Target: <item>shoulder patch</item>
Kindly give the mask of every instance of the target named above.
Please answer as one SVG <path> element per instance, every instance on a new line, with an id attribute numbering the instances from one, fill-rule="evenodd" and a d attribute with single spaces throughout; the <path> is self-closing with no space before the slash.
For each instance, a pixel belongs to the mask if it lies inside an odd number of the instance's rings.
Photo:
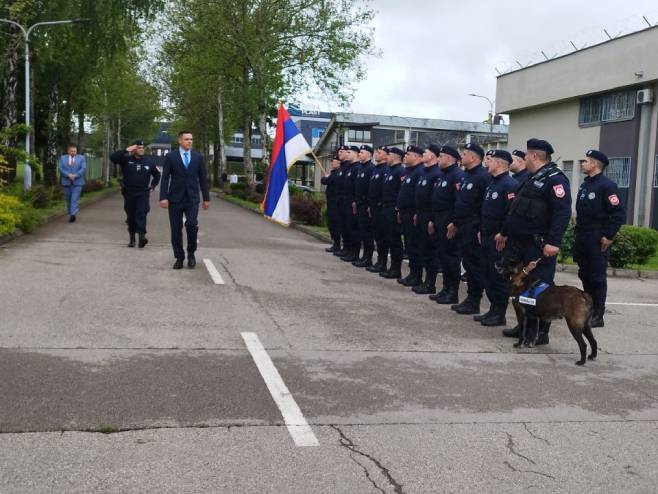
<path id="1" fill-rule="evenodd" d="M 611 205 L 616 206 L 618 206 L 620 203 L 619 197 L 615 194 L 612 194 L 608 196 L 608 199 Z"/>
<path id="2" fill-rule="evenodd" d="M 553 190 L 556 197 L 561 199 L 561 198 L 565 197 L 566 193 L 564 188 L 562 184 L 558 184 L 553 186 Z"/>
<path id="3" fill-rule="evenodd" d="M 515 197 L 515 193 L 513 192 L 509 192 L 507 195 L 507 199 L 510 200 L 514 199 Z"/>

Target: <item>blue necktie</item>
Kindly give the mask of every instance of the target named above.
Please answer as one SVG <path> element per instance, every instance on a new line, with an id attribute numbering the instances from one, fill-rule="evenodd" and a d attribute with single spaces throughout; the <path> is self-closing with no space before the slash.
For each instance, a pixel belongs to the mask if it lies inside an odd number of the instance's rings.
<path id="1" fill-rule="evenodd" d="M 185 152 L 184 155 L 184 165 L 186 169 L 188 168 L 189 164 L 189 157 L 187 152 Z"/>

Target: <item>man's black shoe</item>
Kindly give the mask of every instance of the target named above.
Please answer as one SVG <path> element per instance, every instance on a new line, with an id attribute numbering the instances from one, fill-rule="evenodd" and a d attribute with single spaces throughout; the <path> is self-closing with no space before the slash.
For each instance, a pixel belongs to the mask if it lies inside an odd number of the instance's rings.
<path id="1" fill-rule="evenodd" d="M 347 251 L 343 250 L 336 250 L 338 251 L 334 251 L 333 254 L 334 256 L 341 257 L 347 254 Z"/>
<path id="2" fill-rule="evenodd" d="M 410 272 L 406 277 L 400 278 L 397 281 L 398 283 L 403 284 L 403 285 L 413 277 L 413 273 Z"/>
<path id="3" fill-rule="evenodd" d="M 455 304 L 458 302 L 458 292 L 449 290 L 442 295 L 436 299 L 436 303 L 444 305 Z"/>
<path id="4" fill-rule="evenodd" d="M 521 329 L 518 323 L 515 327 L 511 328 L 504 329 L 502 332 L 503 336 L 513 338 L 519 338 L 521 335 Z"/>
<path id="5" fill-rule="evenodd" d="M 188 267 L 191 269 L 195 267 L 196 265 L 196 260 L 194 256 L 188 256 Z"/>
<path id="6" fill-rule="evenodd" d="M 420 277 L 414 276 L 413 276 L 405 282 L 400 283 L 404 286 L 409 287 L 416 287 L 422 284 L 422 281 Z"/>
<path id="7" fill-rule="evenodd" d="M 378 262 L 372 266 L 365 268 L 369 272 L 375 273 L 379 273 L 386 270 L 384 265 Z"/>
<path id="8" fill-rule="evenodd" d="M 502 326 L 506 325 L 506 318 L 504 314 L 492 313 L 488 316 L 480 320 L 481 325 L 489 327 Z"/>
<path id="9" fill-rule="evenodd" d="M 434 294 L 436 291 L 436 287 L 431 285 L 425 284 L 418 286 L 412 288 L 412 289 L 416 294 L 423 295 L 427 295 Z"/>
<path id="10" fill-rule="evenodd" d="M 72 223 L 76 221 L 76 215 L 70 215 L 69 222 L 70 223 Z"/>
<path id="11" fill-rule="evenodd" d="M 340 258 L 342 261 L 351 263 L 355 261 L 357 258 L 353 254 L 349 253 Z"/>
<path id="12" fill-rule="evenodd" d="M 477 315 L 476 314 L 473 318 L 473 320 L 477 322 L 481 322 L 484 319 L 492 315 L 492 311 L 490 308 L 486 313 Z"/>
<path id="13" fill-rule="evenodd" d="M 604 320 L 602 315 L 597 314 L 592 316 L 590 323 L 591 328 L 605 327 L 604 326 Z"/>
<path id="14" fill-rule="evenodd" d="M 335 246 L 333 245 L 325 249 L 326 252 L 331 253 L 335 252 L 339 249 Z"/>
<path id="15" fill-rule="evenodd" d="M 143 248 L 148 242 L 148 240 L 143 233 L 140 233 L 139 236 L 138 248 Z"/>
<path id="16" fill-rule="evenodd" d="M 436 301 L 447 293 L 447 289 L 443 288 L 438 292 L 429 296 L 429 299 L 436 302 Z"/>
<path id="17" fill-rule="evenodd" d="M 129 240 L 128 247 L 133 248 L 134 248 L 136 244 L 135 239 L 135 235 L 133 234 L 131 234 L 129 238 Z"/>
<path id="18" fill-rule="evenodd" d="M 400 269 L 396 269 L 392 267 L 391 268 L 391 269 L 379 273 L 379 276 L 386 279 L 399 279 L 401 275 L 401 273 Z"/>
<path id="19" fill-rule="evenodd" d="M 173 267 L 173 269 L 182 269 L 184 260 L 182 259 L 177 259 L 174 264 Z"/>

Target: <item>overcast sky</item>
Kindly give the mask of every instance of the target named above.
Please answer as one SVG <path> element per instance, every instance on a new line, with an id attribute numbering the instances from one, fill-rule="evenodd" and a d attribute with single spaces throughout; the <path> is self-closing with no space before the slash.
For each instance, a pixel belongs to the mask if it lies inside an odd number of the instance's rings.
<path id="1" fill-rule="evenodd" d="M 375 43 L 382 57 L 368 59 L 368 78 L 358 85 L 354 100 L 345 111 L 420 117 L 480 121 L 486 118 L 490 105 L 484 100 L 467 96 L 468 92 L 495 98 L 496 68 L 503 72 L 518 61 L 525 65 L 531 60 L 539 60 L 541 49 L 550 57 L 573 50 L 570 40 L 579 47 L 607 39 L 603 27 L 613 36 L 647 26 L 641 15 L 645 15 L 653 25 L 658 23 L 658 1 L 650 0 L 372 0 L 372 5 L 378 13 L 375 20 Z M 314 94 L 302 106 L 334 112 L 338 107 Z"/>

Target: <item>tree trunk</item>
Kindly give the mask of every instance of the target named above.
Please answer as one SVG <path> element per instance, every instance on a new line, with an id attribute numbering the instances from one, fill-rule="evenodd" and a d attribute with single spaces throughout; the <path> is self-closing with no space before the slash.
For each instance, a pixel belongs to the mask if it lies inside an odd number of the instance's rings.
<path id="1" fill-rule="evenodd" d="M 226 168 L 226 158 L 224 138 L 224 124 L 223 101 L 222 88 L 220 84 L 217 93 L 217 132 L 214 143 L 213 178 L 213 185 L 218 187 L 222 184 L 220 179 Z"/>
<path id="2" fill-rule="evenodd" d="M 254 179 L 254 169 L 251 154 L 252 149 L 251 146 L 251 125 L 252 123 L 250 115 L 245 115 L 244 121 L 243 138 L 243 154 L 244 170 L 246 177 L 248 188 L 253 191 Z"/>
<path id="3" fill-rule="evenodd" d="M 262 148 L 262 164 L 264 169 L 267 170 L 269 169 L 270 161 L 267 139 L 267 116 L 264 108 L 259 115 L 259 130 L 261 138 Z"/>
<path id="4" fill-rule="evenodd" d="M 0 128 L 8 128 L 17 123 L 17 97 L 18 75 L 18 44 L 13 37 L 9 42 L 6 54 L 6 71 L 5 80 L 3 86 L 5 90 L 4 98 L 2 98 L 3 106 L 1 114 Z M 4 178 L 8 183 L 14 183 L 16 175 L 16 161 L 13 157 L 7 156 L 7 172 Z M 4 140 L 3 144 L 9 147 L 15 147 L 17 143 L 16 137 L 9 137 Z M 14 32 L 16 28 L 10 25 L 10 32 Z"/>
<path id="5" fill-rule="evenodd" d="M 78 122 L 78 132 L 77 141 L 80 152 L 82 152 L 84 147 L 85 141 L 85 130 L 84 126 L 85 116 L 84 112 L 80 112 L 77 114 Z"/>
<path id="6" fill-rule="evenodd" d="M 59 88 L 57 83 L 53 83 L 49 91 L 48 98 L 47 131 L 47 135 L 46 154 L 44 166 L 44 181 L 46 185 L 53 186 L 57 183 L 57 179 L 56 175 L 58 152 L 57 146 L 58 142 L 58 123 L 59 101 Z"/>

